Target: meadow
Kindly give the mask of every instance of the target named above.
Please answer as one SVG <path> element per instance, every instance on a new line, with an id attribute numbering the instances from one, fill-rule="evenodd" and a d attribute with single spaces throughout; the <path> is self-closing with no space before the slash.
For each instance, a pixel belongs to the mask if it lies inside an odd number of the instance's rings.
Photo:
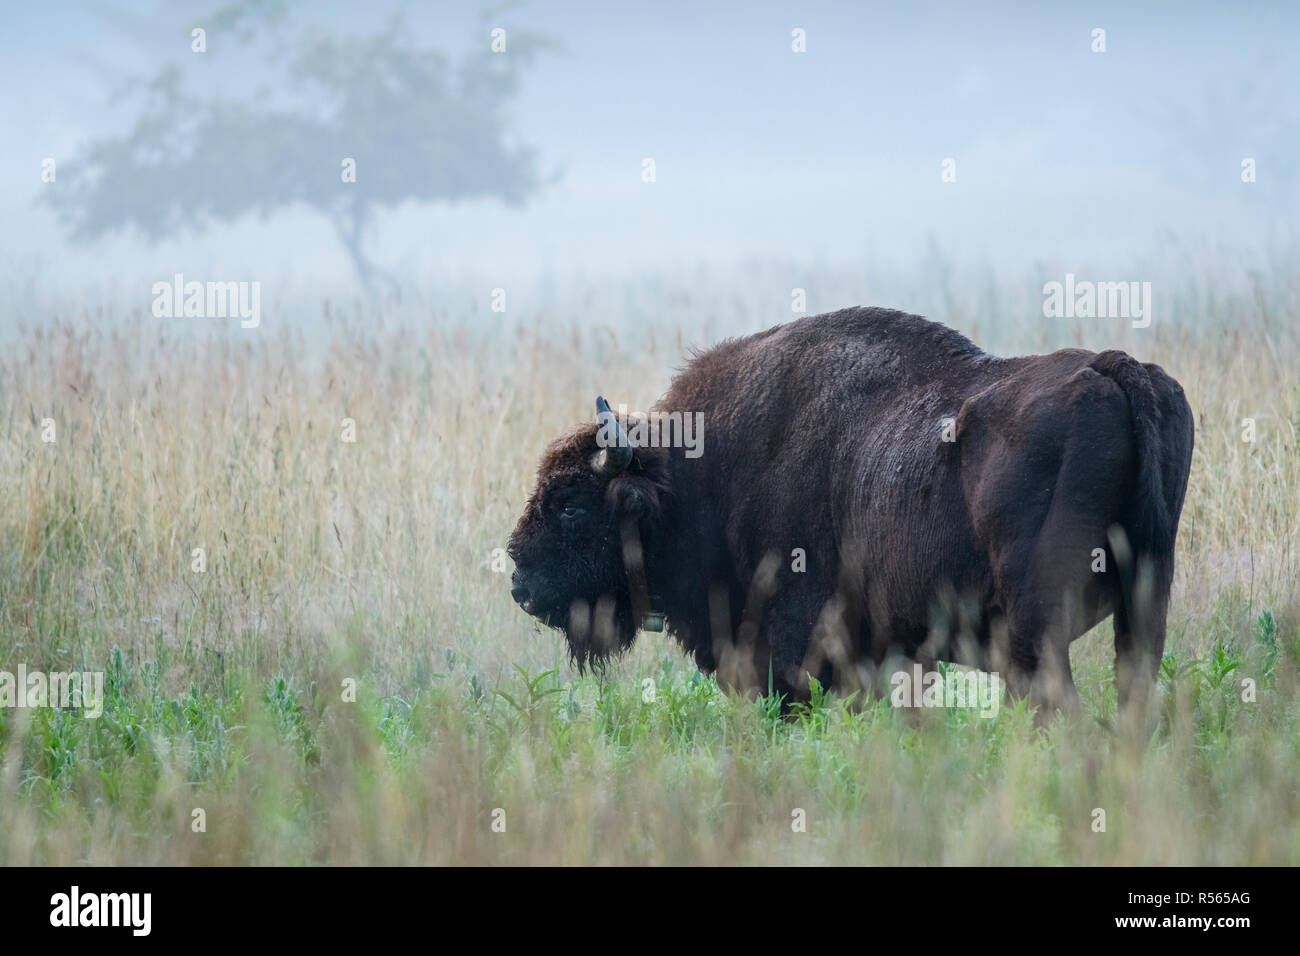
<path id="1" fill-rule="evenodd" d="M 104 715 L 94 720 L 67 709 L 0 708 L 0 864 L 1300 864 L 1300 460 L 1300 282 L 1293 269 L 1241 267 L 1215 281 L 1191 265 L 1170 283 L 1153 326 L 1044 320 L 1032 282 L 979 277 L 930 282 L 914 300 L 822 297 L 808 311 L 864 302 L 921 310 L 1001 352 L 1121 346 L 1179 378 L 1197 417 L 1197 444 L 1181 527 L 1156 732 L 1137 745 L 1116 734 L 1110 622 L 1074 644 L 1072 660 L 1083 712 L 1038 731 L 1022 702 L 990 719 L 959 709 L 915 713 L 822 692 L 783 719 L 778 700 L 727 697 L 662 634 L 649 633 L 602 674 L 576 674 L 559 640 L 515 607 L 499 552 L 527 495 L 542 446 L 562 429 L 591 416 L 594 395 L 648 409 L 688 351 L 731 329 L 769 326 L 745 296 L 671 297 L 663 311 L 616 298 L 598 322 L 528 314 L 459 316 L 420 304 L 311 301 L 312 325 L 265 321 L 257 331 L 186 332 L 137 308 L 27 315 L 0 353 L 0 669 L 104 671 Z"/>

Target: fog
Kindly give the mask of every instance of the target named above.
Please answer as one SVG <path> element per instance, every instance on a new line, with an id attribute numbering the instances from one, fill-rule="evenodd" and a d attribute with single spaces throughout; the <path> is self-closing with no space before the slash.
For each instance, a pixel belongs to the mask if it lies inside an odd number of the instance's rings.
<path id="1" fill-rule="evenodd" d="M 690 286 L 748 273 L 789 292 L 803 269 L 881 283 L 934 266 L 1058 278 L 1061 272 L 1187 270 L 1189 261 L 1221 256 L 1247 263 L 1295 250 L 1292 225 L 1300 200 L 1300 67 L 1294 54 L 1300 11 L 1295 5 L 1133 4 L 911 4 L 662 2 L 650 5 L 555 2 L 512 5 L 341 3 L 283 4 L 282 47 L 269 46 L 259 15 L 271 4 L 53 3 L 9 6 L 0 36 L 0 220 L 0 281 L 11 299 L 31 303 L 116 294 L 180 274 L 345 295 L 366 289 L 329 218 L 280 183 L 322 177 L 312 188 L 352 189 L 375 199 L 361 237 L 367 258 L 394 288 L 419 289 L 442 304 L 486 300 L 492 288 L 565 290 L 575 284 L 647 280 Z M 172 67 L 186 96 L 314 117 L 327 107 L 285 84 L 285 60 L 305 36 L 368 37 L 395 23 L 399 39 L 415 51 L 444 51 L 456 64 L 537 54 L 518 66 L 518 89 L 502 99 L 502 141 L 531 149 L 538 181 L 518 205 L 487 195 L 452 202 L 400 199 L 406 133 L 287 157 L 259 142 L 226 138 L 206 211 L 180 210 L 175 227 L 108 229 L 92 239 L 75 239 L 47 193 L 76 188 L 92 144 L 129 134 L 141 108 L 133 89 Z M 230 221 L 211 218 L 245 183 L 262 179 L 264 202 Z M 477 141 L 449 135 L 441 145 L 461 168 L 490 167 Z M 371 115 L 376 129 L 419 130 L 427 117 L 410 102 L 400 118 Z M 162 140 L 185 150 L 188 116 L 181 112 Z M 340 160 L 357 156 L 356 183 L 339 182 Z M 194 28 L 206 30 L 206 52 L 192 51 Z M 231 8 L 255 15 L 227 29 Z M 505 30 L 505 52 L 490 48 L 497 27 Z M 41 179 L 47 158 L 57 164 L 54 182 Z M 1254 182 L 1242 182 L 1246 160 L 1253 160 Z"/>

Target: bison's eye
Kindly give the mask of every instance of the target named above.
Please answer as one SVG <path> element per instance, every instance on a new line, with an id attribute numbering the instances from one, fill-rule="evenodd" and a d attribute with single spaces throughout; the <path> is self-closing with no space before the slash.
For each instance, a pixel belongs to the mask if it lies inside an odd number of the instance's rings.
<path id="1" fill-rule="evenodd" d="M 568 505 L 562 510 L 561 514 L 564 519 L 572 520 L 580 516 L 586 512 L 583 508 L 572 505 Z"/>

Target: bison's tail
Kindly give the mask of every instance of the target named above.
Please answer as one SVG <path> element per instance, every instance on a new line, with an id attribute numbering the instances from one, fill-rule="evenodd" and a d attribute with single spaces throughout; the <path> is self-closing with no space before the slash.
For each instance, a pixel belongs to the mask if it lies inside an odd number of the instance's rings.
<path id="1" fill-rule="evenodd" d="M 1137 494 L 1124 520 L 1129 555 L 1115 552 L 1120 600 L 1115 609 L 1115 675 L 1121 712 L 1144 713 L 1162 659 L 1166 627 L 1166 615 L 1173 575 L 1175 538 L 1189 475 L 1194 438 L 1192 413 L 1178 384 L 1155 365 L 1145 366 L 1120 351 L 1105 351 L 1092 360 L 1092 369 L 1114 381 L 1128 398 L 1136 442 L 1136 470 Z"/>
<path id="2" fill-rule="evenodd" d="M 1109 350 L 1100 353 L 1090 364 L 1093 369 L 1115 381 L 1128 398 L 1136 439 L 1138 493 L 1127 531 L 1134 559 L 1145 555 L 1161 563 L 1172 553 L 1176 530 L 1177 514 L 1171 514 L 1164 485 L 1165 465 L 1161 438 L 1162 414 L 1154 383 L 1146 369 L 1135 359 L 1122 351 Z"/>

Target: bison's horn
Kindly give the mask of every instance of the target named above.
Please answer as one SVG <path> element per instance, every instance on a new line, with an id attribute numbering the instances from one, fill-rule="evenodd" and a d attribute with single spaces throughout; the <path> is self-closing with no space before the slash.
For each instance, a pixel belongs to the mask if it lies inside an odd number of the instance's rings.
<path id="1" fill-rule="evenodd" d="M 634 453 L 629 443 L 627 435 L 604 398 L 598 396 L 596 401 L 598 430 L 598 440 L 601 433 L 605 431 L 608 423 L 612 423 L 615 430 L 615 443 L 602 448 L 595 460 L 593 467 L 598 475 L 611 478 L 623 472 L 631 462 Z"/>

